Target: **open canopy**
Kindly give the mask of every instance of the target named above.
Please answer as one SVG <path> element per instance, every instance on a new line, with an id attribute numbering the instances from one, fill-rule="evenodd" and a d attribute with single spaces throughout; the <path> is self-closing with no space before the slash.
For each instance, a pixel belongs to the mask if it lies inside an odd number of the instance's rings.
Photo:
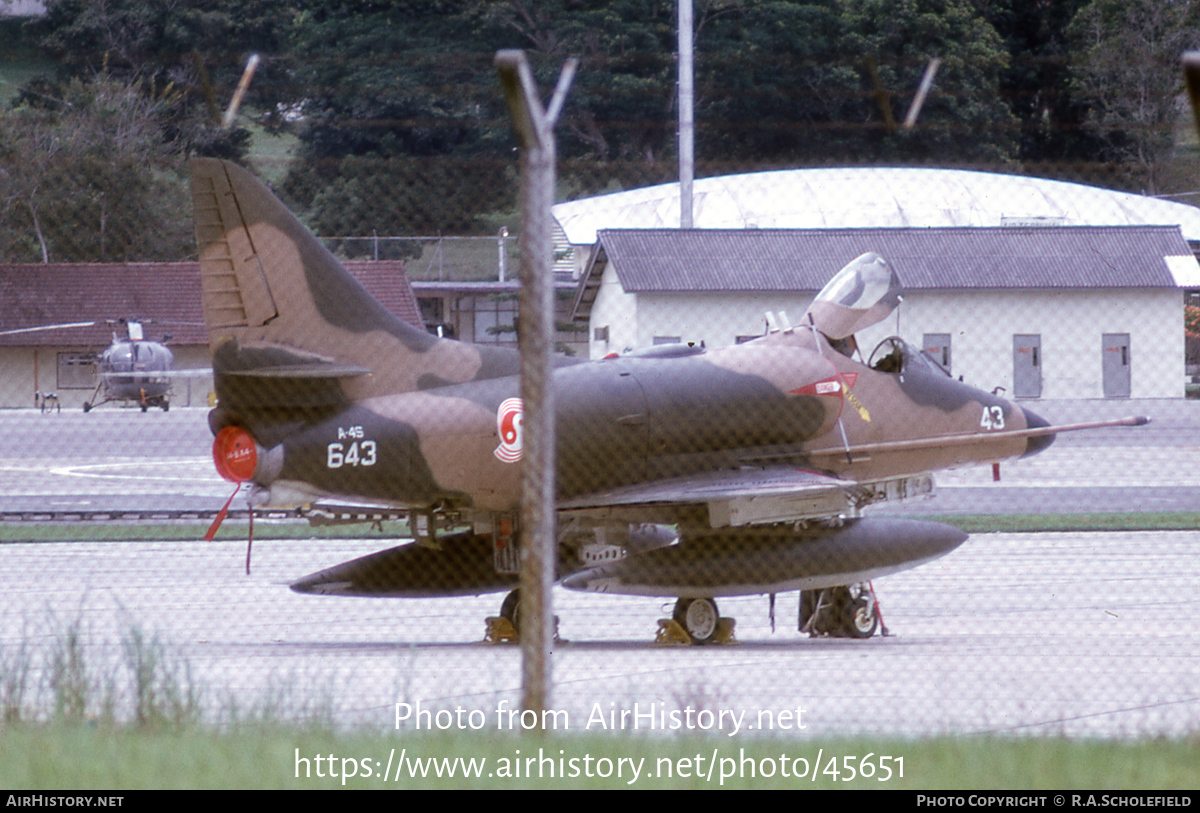
<path id="1" fill-rule="evenodd" d="M 868 252 L 853 260 L 834 276 L 817 295 L 805 314 L 804 321 L 809 322 L 829 338 L 835 340 L 843 339 L 884 319 L 895 309 L 902 297 L 903 289 L 897 275 L 888 263 L 876 253 Z"/>

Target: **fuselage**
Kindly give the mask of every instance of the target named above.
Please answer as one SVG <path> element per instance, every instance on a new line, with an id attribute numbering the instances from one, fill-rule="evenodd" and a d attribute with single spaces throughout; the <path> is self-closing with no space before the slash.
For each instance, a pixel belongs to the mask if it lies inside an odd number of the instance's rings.
<path id="1" fill-rule="evenodd" d="M 893 369 L 874 369 L 837 352 L 815 330 L 771 335 L 743 345 L 713 350 L 675 346 L 650 355 L 623 356 L 559 368 L 554 374 L 559 498 L 563 499 L 638 483 L 724 469 L 779 463 L 828 473 L 851 481 L 909 475 L 972 462 L 987 462 L 1038 451 L 1046 439 L 1010 438 L 1002 442 L 890 449 L 897 442 L 1045 426 L 1045 422 L 1006 400 L 961 383 L 910 357 Z M 523 430 L 518 377 L 510 375 L 364 399 L 290 433 L 277 447 L 262 450 L 254 479 L 259 486 L 286 495 L 272 486 L 290 484 L 302 493 L 365 498 L 405 507 L 451 506 L 490 511 L 510 511 L 518 505 Z M 876 447 L 868 453 L 852 451 L 858 447 Z"/>
<path id="2" fill-rule="evenodd" d="M 106 398 L 113 400 L 142 400 L 157 398 L 167 395 L 172 387 L 169 375 L 174 363 L 173 354 L 165 345 L 155 342 L 141 340 L 117 341 L 102 354 L 100 364 Z"/>

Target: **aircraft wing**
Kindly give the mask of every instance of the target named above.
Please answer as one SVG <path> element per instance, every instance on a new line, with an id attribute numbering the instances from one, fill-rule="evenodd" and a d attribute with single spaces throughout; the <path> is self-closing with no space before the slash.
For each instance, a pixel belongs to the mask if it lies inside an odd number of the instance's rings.
<path id="1" fill-rule="evenodd" d="M 559 502 L 558 510 L 567 512 L 603 509 L 652 509 L 669 512 L 701 507 L 707 508 L 710 526 L 716 528 L 835 516 L 844 511 L 850 503 L 852 492 L 859 487 L 858 483 L 798 468 L 775 466 L 710 472 L 644 483 L 581 496 Z"/>

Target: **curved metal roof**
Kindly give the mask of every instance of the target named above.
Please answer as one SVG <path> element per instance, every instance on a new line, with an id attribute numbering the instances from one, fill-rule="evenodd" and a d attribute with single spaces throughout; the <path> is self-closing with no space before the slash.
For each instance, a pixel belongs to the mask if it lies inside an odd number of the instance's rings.
<path id="1" fill-rule="evenodd" d="M 799 169 L 704 178 L 694 181 L 694 223 L 697 228 L 983 227 L 1009 225 L 1033 226 L 1038 225 L 1178 225 L 1187 241 L 1200 241 L 1200 207 L 1085 185 L 1024 176 L 946 169 L 864 167 L 860 168 Z M 573 245 L 595 244 L 597 230 L 613 228 L 679 228 L 679 184 L 672 183 L 557 204 L 552 212 Z"/>

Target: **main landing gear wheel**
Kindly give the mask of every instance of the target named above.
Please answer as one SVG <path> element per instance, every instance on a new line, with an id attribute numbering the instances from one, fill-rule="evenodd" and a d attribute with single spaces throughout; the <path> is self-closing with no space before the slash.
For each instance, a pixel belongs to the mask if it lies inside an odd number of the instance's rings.
<path id="1" fill-rule="evenodd" d="M 802 591 L 800 605 L 800 630 L 809 632 L 812 637 L 822 635 L 863 639 L 873 637 L 879 626 L 878 606 L 870 589 L 864 582 L 820 590 Z"/>
<path id="2" fill-rule="evenodd" d="M 508 593 L 502 603 L 499 616 L 485 619 L 487 629 L 485 635 L 485 642 L 492 643 L 517 643 L 520 639 L 520 632 L 519 628 L 521 609 L 521 597 L 519 588 L 513 590 Z M 559 618 L 556 614 L 552 619 L 551 635 L 554 642 L 558 643 L 562 642 L 559 633 Z"/>
<path id="3" fill-rule="evenodd" d="M 500 612 L 500 616 L 510 622 L 515 630 L 519 630 L 520 593 L 519 589 L 514 589 L 508 593 L 502 603 Z"/>
<path id="4" fill-rule="evenodd" d="M 716 603 L 712 598 L 679 598 L 676 603 L 672 617 L 688 634 L 694 643 L 703 644 L 712 641 L 717 632 L 720 618 Z"/>
<path id="5" fill-rule="evenodd" d="M 499 616 L 486 617 L 485 621 L 486 629 L 484 639 L 485 643 L 517 643 L 519 639 L 519 631 L 518 627 L 520 602 L 520 589 L 514 589 L 508 593 L 502 603 Z"/>

